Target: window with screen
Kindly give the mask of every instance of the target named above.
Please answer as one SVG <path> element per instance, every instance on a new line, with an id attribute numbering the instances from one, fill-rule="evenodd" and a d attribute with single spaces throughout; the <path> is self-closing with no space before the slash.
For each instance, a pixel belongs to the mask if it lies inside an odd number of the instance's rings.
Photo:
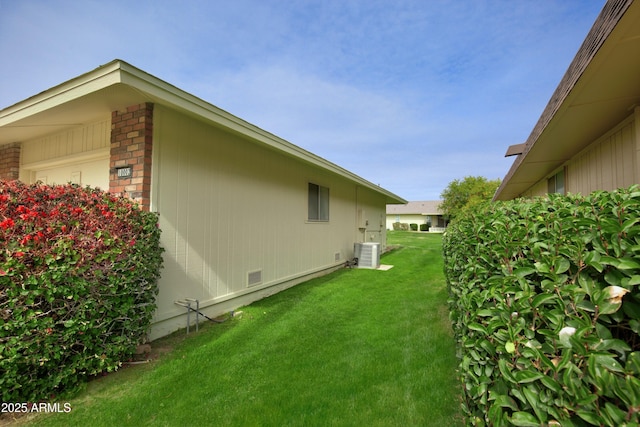
<path id="1" fill-rule="evenodd" d="M 329 188 L 312 183 L 308 183 L 308 220 L 317 222 L 324 221 L 324 222 L 329 221 Z"/>
<path id="2" fill-rule="evenodd" d="M 564 195 L 565 193 L 565 173 L 563 169 L 548 179 L 548 194 L 557 193 Z"/>

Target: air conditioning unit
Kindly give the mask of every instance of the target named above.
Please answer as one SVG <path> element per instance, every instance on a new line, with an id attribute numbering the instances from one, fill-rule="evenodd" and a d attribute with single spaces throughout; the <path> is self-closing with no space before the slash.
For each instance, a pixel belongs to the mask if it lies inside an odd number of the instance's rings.
<path id="1" fill-rule="evenodd" d="M 375 269 L 379 268 L 380 264 L 380 243 L 370 242 L 366 242 L 362 243 L 354 243 L 354 257 L 358 259 L 358 268 L 364 268 Z"/>

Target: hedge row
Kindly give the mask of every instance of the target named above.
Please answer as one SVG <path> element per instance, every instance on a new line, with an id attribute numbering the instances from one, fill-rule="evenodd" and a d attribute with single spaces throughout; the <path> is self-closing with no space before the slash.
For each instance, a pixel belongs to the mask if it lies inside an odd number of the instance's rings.
<path id="1" fill-rule="evenodd" d="M 471 425 L 565 426 L 600 425 L 612 426 L 637 425 L 640 421 L 640 251 L 640 188 L 634 187 L 614 192 L 597 192 L 587 196 L 551 196 L 547 199 L 521 200 L 494 204 L 452 222 L 443 238 L 446 274 L 450 296 L 450 313 L 460 358 L 459 373 L 464 390 L 463 409 Z"/>
<path id="2" fill-rule="evenodd" d="M 28 185 L 15 181 L 0 182 L 0 401 L 7 402 L 41 401 L 73 388 L 86 376 L 117 369 L 122 361 L 130 357 L 139 341 L 144 338 L 154 312 L 158 278 L 162 262 L 156 214 L 141 211 L 134 202 L 92 189 L 69 185 L 52 187 L 38 184 Z"/>
<path id="3" fill-rule="evenodd" d="M 422 224 L 410 223 L 412 224 L 396 222 L 392 224 L 393 226 L 393 230 L 396 231 L 418 231 L 418 229 L 421 231 L 428 231 L 429 229 L 429 225 L 427 224 Z"/>

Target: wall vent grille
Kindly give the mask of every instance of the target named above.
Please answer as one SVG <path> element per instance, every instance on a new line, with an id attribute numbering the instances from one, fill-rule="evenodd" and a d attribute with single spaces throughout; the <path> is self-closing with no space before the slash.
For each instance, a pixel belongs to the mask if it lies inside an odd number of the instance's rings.
<path id="1" fill-rule="evenodd" d="M 255 271 L 249 272 L 247 276 L 247 285 L 250 286 L 254 286 L 259 284 L 262 283 L 262 270 L 257 270 Z"/>

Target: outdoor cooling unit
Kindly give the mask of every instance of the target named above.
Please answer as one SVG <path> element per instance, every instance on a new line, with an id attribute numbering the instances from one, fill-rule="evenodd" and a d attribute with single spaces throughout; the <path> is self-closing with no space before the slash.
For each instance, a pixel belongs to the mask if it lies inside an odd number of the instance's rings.
<path id="1" fill-rule="evenodd" d="M 379 268 L 380 264 L 380 257 L 381 247 L 380 243 L 368 242 L 363 243 L 354 243 L 354 257 L 358 259 L 358 268 L 364 268 L 375 269 Z"/>

